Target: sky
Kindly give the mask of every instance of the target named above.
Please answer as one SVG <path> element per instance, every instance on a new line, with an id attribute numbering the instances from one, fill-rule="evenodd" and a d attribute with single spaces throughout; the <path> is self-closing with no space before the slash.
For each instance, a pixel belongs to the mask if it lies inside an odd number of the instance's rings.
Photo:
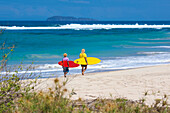
<path id="1" fill-rule="evenodd" d="M 153 20 L 157 21 L 162 20 L 170 20 L 170 0 L 0 0 L 0 20 L 36 20 L 34 21 L 40 20 L 42 21 L 47 19 L 48 17 L 55 16 L 67 16 L 84 17 L 91 18 L 99 20 L 108 21 L 126 21 Z"/>

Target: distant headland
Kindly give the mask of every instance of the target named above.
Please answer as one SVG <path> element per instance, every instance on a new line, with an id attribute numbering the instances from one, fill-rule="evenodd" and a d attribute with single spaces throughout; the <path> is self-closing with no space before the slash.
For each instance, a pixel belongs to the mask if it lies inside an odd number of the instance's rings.
<path id="1" fill-rule="evenodd" d="M 98 21 L 98 20 L 90 18 L 78 18 L 70 16 L 54 16 L 47 18 L 46 22 L 47 21 Z"/>

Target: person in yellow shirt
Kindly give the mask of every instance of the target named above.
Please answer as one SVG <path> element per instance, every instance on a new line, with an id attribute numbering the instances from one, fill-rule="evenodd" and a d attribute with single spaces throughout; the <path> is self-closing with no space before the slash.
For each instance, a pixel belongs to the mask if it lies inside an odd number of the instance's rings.
<path id="1" fill-rule="evenodd" d="M 87 67 L 88 63 L 87 60 L 87 56 L 85 52 L 85 49 L 82 49 L 80 54 L 79 57 L 80 58 L 84 58 L 87 64 L 87 65 L 81 65 L 82 69 L 82 75 L 84 75 L 85 70 L 86 72 Z"/>

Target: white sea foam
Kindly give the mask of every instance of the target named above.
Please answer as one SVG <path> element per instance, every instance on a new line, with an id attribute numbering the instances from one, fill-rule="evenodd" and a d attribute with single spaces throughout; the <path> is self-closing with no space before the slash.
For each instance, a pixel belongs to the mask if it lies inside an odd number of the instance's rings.
<path id="1" fill-rule="evenodd" d="M 147 47 L 150 48 L 170 48 L 170 46 L 153 46 L 151 47 Z"/>
<path id="2" fill-rule="evenodd" d="M 170 40 L 170 37 L 166 37 L 168 38 L 156 38 L 152 39 L 146 38 L 148 39 L 143 38 L 139 38 L 139 40 Z"/>
<path id="3" fill-rule="evenodd" d="M 137 24 L 131 25 L 126 24 L 122 25 L 110 24 L 105 25 L 107 24 L 65 24 L 67 25 L 63 25 L 54 27 L 29 27 L 21 26 L 23 27 L 15 26 L 0 26 L 0 29 L 13 30 L 36 30 L 51 29 L 67 29 L 82 30 L 86 30 L 101 29 L 108 29 L 123 28 L 140 28 L 138 29 L 145 28 L 152 28 L 157 29 L 166 28 L 170 28 L 170 25 L 146 25 L 148 24 L 142 25 Z"/>
<path id="4" fill-rule="evenodd" d="M 157 49 L 158 48 L 162 48 L 169 49 L 170 47 L 170 46 L 121 46 L 124 48 L 153 48 Z M 118 46 L 111 46 L 114 47 L 120 47 Z"/>
<path id="5" fill-rule="evenodd" d="M 57 64 L 45 64 L 40 66 L 39 65 L 38 69 L 54 69 L 61 68 L 61 66 Z"/>
<path id="6" fill-rule="evenodd" d="M 111 70 L 127 69 L 132 68 L 142 67 L 146 66 L 150 66 L 154 65 L 167 63 L 170 62 L 170 53 L 168 52 L 144 52 L 140 54 L 149 54 L 146 56 L 138 56 L 120 57 L 106 58 L 102 60 L 99 64 L 93 65 L 88 65 L 88 68 L 86 72 L 102 71 Z M 55 75 L 62 76 L 63 74 L 63 70 L 61 66 L 57 64 L 36 64 L 36 66 L 35 70 L 25 71 L 19 71 L 18 74 L 28 73 L 26 74 L 33 73 L 42 73 L 42 77 L 50 77 L 54 74 Z M 74 74 L 81 73 L 81 66 L 80 66 L 76 68 L 70 68 L 70 70 L 69 74 Z M 10 72 L 6 74 L 16 74 L 16 72 Z M 7 73 L 5 72 L 1 72 L 1 74 L 5 74 Z"/>
<path id="7" fill-rule="evenodd" d="M 139 52 L 136 54 L 143 54 L 147 55 L 160 54 L 166 54 L 170 53 L 170 52 Z"/>

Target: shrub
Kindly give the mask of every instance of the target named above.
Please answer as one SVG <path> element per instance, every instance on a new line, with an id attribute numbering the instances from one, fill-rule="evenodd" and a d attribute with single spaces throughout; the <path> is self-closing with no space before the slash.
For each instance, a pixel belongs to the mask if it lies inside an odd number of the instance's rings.
<path id="1" fill-rule="evenodd" d="M 10 53 L 13 52 L 13 47 L 11 48 L 7 48 L 8 52 L 4 53 L 1 61 L 0 72 L 4 71 L 7 73 L 5 74 L 0 74 L 0 113 L 3 112 L 11 113 L 12 112 L 36 113 L 65 113 L 69 112 L 88 113 L 92 112 L 111 113 L 169 113 L 170 111 L 169 105 L 167 103 L 167 95 L 166 95 L 161 99 L 155 99 L 155 104 L 154 104 L 150 107 L 144 104 L 145 100 L 144 98 L 141 100 L 137 101 L 133 101 L 122 98 L 112 99 L 101 99 L 99 98 L 91 100 L 83 100 L 80 98 L 77 100 L 71 100 L 70 98 L 72 94 L 75 94 L 74 91 L 69 94 L 65 86 L 67 83 L 68 79 L 61 83 L 57 77 L 54 81 L 55 85 L 55 89 L 49 88 L 49 92 L 35 92 L 34 87 L 39 84 L 36 84 L 38 76 L 34 74 L 28 74 L 27 71 L 34 68 L 30 65 L 27 69 L 23 69 L 23 68 L 22 64 L 18 66 L 15 70 L 15 73 L 11 75 L 9 69 L 6 65 Z M 23 74 L 18 73 L 19 70 L 25 70 L 25 73 Z M 4 43 L 1 49 L 4 52 L 5 47 L 5 43 Z M 31 78 L 36 78 L 34 79 L 29 79 Z M 66 92 L 67 94 L 69 96 L 66 96 Z M 145 93 L 146 97 L 147 93 Z"/>
<path id="2" fill-rule="evenodd" d="M 64 87 L 67 81 L 66 81 L 61 84 L 60 84 L 58 79 L 56 78 L 54 82 L 55 82 L 56 85 L 55 90 L 53 90 L 50 88 L 49 87 L 49 92 L 47 93 L 41 91 L 37 93 L 35 92 L 31 92 L 24 96 L 20 98 L 18 103 L 18 107 L 17 111 L 21 112 L 30 113 L 36 112 L 37 113 L 43 113 L 41 112 L 50 113 L 64 113 L 71 112 L 72 110 L 70 107 L 70 102 L 71 102 L 68 98 L 64 97 L 64 95 L 67 91 L 68 90 Z"/>
<path id="3" fill-rule="evenodd" d="M 0 60 L 1 65 L 0 66 L 0 112 L 6 112 L 10 110 L 11 110 L 12 107 L 15 107 L 14 100 L 19 99 L 17 98 L 21 97 L 27 93 L 32 89 L 34 89 L 35 84 L 37 79 L 33 79 L 26 82 L 23 80 L 32 78 L 36 78 L 40 77 L 32 73 L 31 74 L 27 74 L 27 72 L 29 69 L 33 69 L 34 68 L 30 65 L 26 70 L 25 73 L 21 74 L 17 72 L 20 70 L 23 70 L 23 68 L 22 64 L 20 65 L 16 68 L 15 69 L 7 66 L 7 62 L 8 62 L 9 55 L 13 53 L 14 49 L 15 46 L 10 47 L 6 47 L 5 44 L 6 43 L 3 43 L 1 48 L 0 49 L 1 54 L 3 55 L 1 59 Z M 15 73 L 11 74 L 11 70 L 12 68 L 12 71 L 15 71 Z"/>
<path id="4" fill-rule="evenodd" d="M 155 103 L 154 105 L 150 107 L 144 104 L 144 99 L 137 101 L 133 101 L 122 98 L 112 99 L 101 99 L 99 98 L 91 100 L 83 100 L 80 98 L 77 100 L 72 100 L 70 99 L 71 95 L 68 97 L 65 96 L 65 93 L 67 93 L 67 89 L 65 87 L 65 83 L 66 85 L 67 81 L 60 84 L 58 79 L 57 77 L 54 81 L 56 85 L 55 89 L 49 88 L 49 92 L 41 92 L 43 91 L 37 92 L 32 92 L 20 98 L 20 99 L 17 105 L 17 109 L 15 109 L 15 112 L 17 112 L 34 113 L 32 112 L 41 113 L 43 112 L 48 113 L 65 113 L 69 112 L 69 113 L 73 112 L 78 113 L 88 113 L 92 112 L 96 113 L 100 112 L 101 113 L 170 113 L 170 109 L 165 101 L 167 100 L 166 94 L 161 100 L 157 99 L 156 98 Z M 159 103 L 162 103 L 161 106 L 158 106 Z"/>

